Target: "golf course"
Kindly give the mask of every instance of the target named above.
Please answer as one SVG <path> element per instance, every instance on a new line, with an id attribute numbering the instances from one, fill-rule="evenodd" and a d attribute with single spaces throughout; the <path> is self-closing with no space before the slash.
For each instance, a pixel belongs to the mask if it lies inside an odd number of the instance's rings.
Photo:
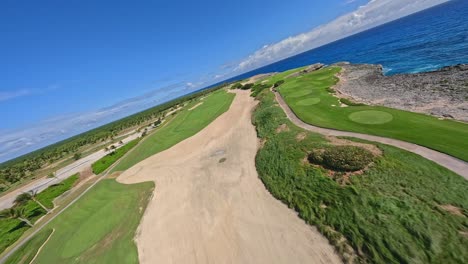
<path id="1" fill-rule="evenodd" d="M 344 104 L 332 94 L 339 68 L 333 67 L 298 75 L 304 68 L 295 69 L 274 75 L 251 85 L 253 93 L 241 85 L 217 90 L 182 103 L 178 111 L 167 116 L 162 124 L 146 135 L 117 150 L 117 154 L 106 156 L 92 166 L 102 179 L 9 256 L 5 263 L 150 263 L 225 262 L 229 260 L 239 263 L 279 262 L 306 263 L 420 263 L 463 262 L 467 260 L 466 220 L 468 184 L 462 177 L 433 162 L 413 153 L 388 145 L 352 138 L 326 136 L 297 127 L 287 116 L 268 87 L 278 90 L 297 115 L 314 125 L 409 140 L 419 140 L 434 149 L 440 144 L 449 150 L 459 151 L 461 156 L 466 124 L 383 107 Z M 453 138 L 445 143 L 433 132 L 421 139 L 401 132 L 401 127 L 408 124 L 414 134 L 430 127 L 425 120 L 438 132 L 448 130 Z"/>
<path id="2" fill-rule="evenodd" d="M 279 79 L 283 79 L 285 83 L 278 87 L 278 91 L 294 112 L 301 120 L 307 123 L 321 127 L 361 133 L 397 139 L 413 143 L 433 149 L 450 155 L 468 162 L 468 140 L 468 124 L 450 120 L 441 120 L 432 116 L 379 106 L 372 106 L 356 104 L 335 97 L 333 87 L 338 81 L 336 74 L 341 71 L 339 67 L 328 67 L 313 72 L 295 77 L 286 77 L 290 72 L 275 76 L 267 81 L 272 85 Z"/>

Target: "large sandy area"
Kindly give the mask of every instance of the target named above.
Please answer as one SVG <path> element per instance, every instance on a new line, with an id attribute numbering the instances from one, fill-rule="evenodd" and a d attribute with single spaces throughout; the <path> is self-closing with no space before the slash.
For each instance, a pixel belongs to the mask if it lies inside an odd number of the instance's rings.
<path id="1" fill-rule="evenodd" d="M 236 96 L 229 110 L 196 135 L 174 146 L 143 161 L 121 174 L 117 180 L 123 183 L 135 183 L 147 181 L 154 181 L 156 185 L 155 192 L 148 205 L 137 232 L 136 240 L 140 263 L 341 263 L 340 259 L 326 239 L 314 228 L 302 221 L 294 212 L 269 194 L 258 177 L 254 161 L 258 144 L 255 129 L 251 122 L 251 113 L 256 104 L 247 91 L 236 91 Z"/>

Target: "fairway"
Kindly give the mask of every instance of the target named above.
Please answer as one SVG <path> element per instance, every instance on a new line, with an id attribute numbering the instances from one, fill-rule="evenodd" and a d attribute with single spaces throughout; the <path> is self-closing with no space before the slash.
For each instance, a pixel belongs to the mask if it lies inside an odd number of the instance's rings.
<path id="1" fill-rule="evenodd" d="M 125 185 L 117 183 L 114 179 L 104 179 L 78 201 L 43 228 L 47 230 L 55 229 L 56 230 L 42 249 L 34 263 L 42 263 L 46 264 L 55 263 L 138 263 L 137 251 L 133 239 L 135 232 L 150 196 L 154 187 L 154 183 L 144 183 L 132 185 Z M 22 247 L 19 252 L 25 252 L 36 251 L 40 244 L 36 240 L 43 241 L 45 236 L 42 232 L 32 238 L 33 242 Z M 17 259 L 18 255 L 13 255 L 9 260 Z M 41 235 L 41 239 L 36 237 Z"/>
<path id="2" fill-rule="evenodd" d="M 131 167 L 141 161 L 159 152 L 167 149 L 185 139 L 194 135 L 223 113 L 228 110 L 235 95 L 222 90 L 218 90 L 205 97 L 203 103 L 192 109 L 190 109 L 201 102 L 195 101 L 187 106 L 171 120 L 168 124 L 149 136 L 127 155 L 120 162 L 112 171 L 123 171 Z"/>
<path id="3" fill-rule="evenodd" d="M 340 107 L 339 99 L 330 94 L 330 88 L 337 83 L 338 79 L 334 76 L 340 71 L 340 67 L 328 67 L 299 77 L 284 78 L 285 83 L 277 88 L 284 99 L 297 116 L 306 123 L 322 127 L 393 138 L 421 145 L 453 156 L 463 160 L 468 161 L 468 124 L 450 120 L 440 120 L 432 116 L 384 107 L 368 105 Z M 273 76 L 267 83 L 272 84 L 278 80 L 279 76 Z"/>
<path id="4" fill-rule="evenodd" d="M 389 113 L 381 111 L 369 110 L 365 110 L 367 111 L 360 111 L 352 113 L 349 115 L 349 119 L 357 123 L 366 124 L 383 124 L 389 122 L 393 119 L 393 116 Z"/>

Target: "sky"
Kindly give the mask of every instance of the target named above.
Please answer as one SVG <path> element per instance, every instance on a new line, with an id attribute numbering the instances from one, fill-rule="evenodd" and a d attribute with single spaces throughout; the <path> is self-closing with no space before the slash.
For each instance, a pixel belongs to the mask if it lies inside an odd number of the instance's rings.
<path id="1" fill-rule="evenodd" d="M 90 1 L 84 0 L 30 1 L 4 0 L 0 3 L 0 132 L 0 162 L 4 161 L 114 120 L 251 70 L 441 3 L 446 0 L 332 0 L 324 1 L 296 0 L 292 2 L 273 0 L 246 0 L 226 1 L 210 0 L 190 1 L 186 0 L 158 1 Z"/>

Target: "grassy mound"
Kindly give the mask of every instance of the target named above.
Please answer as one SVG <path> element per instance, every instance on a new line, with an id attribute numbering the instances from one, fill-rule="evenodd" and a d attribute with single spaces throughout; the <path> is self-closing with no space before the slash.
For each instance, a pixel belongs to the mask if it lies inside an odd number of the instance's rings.
<path id="1" fill-rule="evenodd" d="M 352 113 L 349 115 L 349 119 L 355 122 L 363 124 L 372 124 L 370 125 L 379 124 L 383 124 L 392 121 L 393 117 L 391 114 L 386 112 L 373 110 L 368 110 L 364 111 L 360 111 Z"/>
<path id="2" fill-rule="evenodd" d="M 265 90 L 259 95 L 260 103 L 254 113 L 253 121 L 259 136 L 264 143 L 256 157 L 256 166 L 259 176 L 272 195 L 297 211 L 300 217 L 310 224 L 315 225 L 336 247 L 343 257 L 350 261 L 355 260 L 360 263 L 468 263 L 468 240 L 465 236 L 468 231 L 468 191 L 468 182 L 460 176 L 418 155 L 389 146 L 378 144 L 383 153 L 372 166 L 361 174 L 350 175 L 346 186 L 329 177 L 325 170 L 303 162 L 303 158 L 313 149 L 325 149 L 332 146 L 321 135 L 309 132 L 295 126 L 289 121 L 279 106 L 275 105 L 274 94 Z M 276 128 L 282 124 L 286 124 L 291 130 L 276 134 Z M 458 208 L 462 215 L 447 211 L 448 205 Z M 302 141 L 296 140 L 300 134 Z"/>
<path id="3" fill-rule="evenodd" d="M 323 149 L 318 149 L 314 150 L 309 154 L 308 159 L 311 163 L 324 166 L 325 168 L 337 171 L 356 171 L 361 170 L 368 166 L 372 162 L 374 158 L 373 154 L 369 151 L 360 147 L 354 146 L 333 146 Z"/>

